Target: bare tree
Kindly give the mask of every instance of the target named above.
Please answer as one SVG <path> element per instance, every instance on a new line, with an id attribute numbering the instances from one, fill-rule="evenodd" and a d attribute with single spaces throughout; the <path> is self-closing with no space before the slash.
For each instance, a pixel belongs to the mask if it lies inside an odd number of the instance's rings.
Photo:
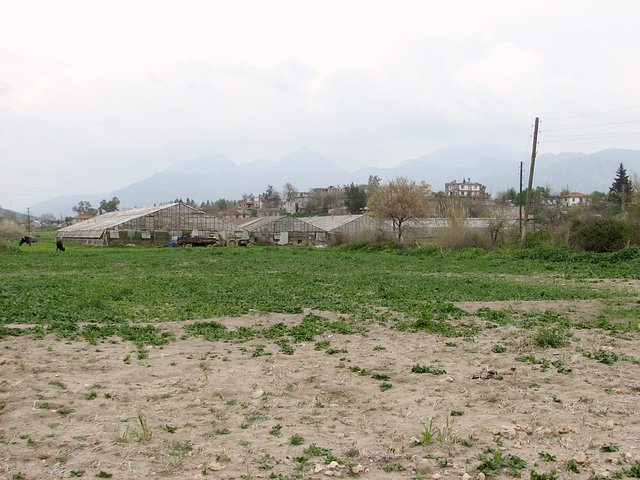
<path id="1" fill-rule="evenodd" d="M 283 192 L 282 190 L 283 198 L 288 201 L 292 200 L 297 192 L 297 190 L 295 186 L 291 183 L 290 182 L 286 182 L 283 187 Z"/>
<path id="2" fill-rule="evenodd" d="M 510 209 L 505 204 L 498 204 L 492 206 L 488 211 L 488 228 L 491 240 L 491 244 L 495 245 L 498 239 L 499 235 L 507 229 L 511 223 Z"/>
<path id="3" fill-rule="evenodd" d="M 397 177 L 384 185 L 376 188 L 369 198 L 368 206 L 373 215 L 379 218 L 392 221 L 398 243 L 403 243 L 403 226 L 408 221 L 420 218 L 427 216 L 429 209 L 427 199 L 421 187 L 405 177 Z"/>

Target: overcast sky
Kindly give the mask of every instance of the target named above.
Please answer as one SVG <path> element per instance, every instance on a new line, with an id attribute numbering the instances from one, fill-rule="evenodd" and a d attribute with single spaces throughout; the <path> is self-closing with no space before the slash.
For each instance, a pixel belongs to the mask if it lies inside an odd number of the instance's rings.
<path id="1" fill-rule="evenodd" d="M 107 193 L 162 170 L 175 161 L 220 152 L 236 163 L 279 158 L 305 145 L 351 171 L 364 166 L 390 166 L 450 144 L 486 141 L 528 152 L 534 116 L 541 117 L 540 152 L 595 151 L 611 147 L 640 149 L 640 4 L 639 0 L 586 1 L 352 1 L 263 1 L 55 0 L 32 1 L 0 0 L 0 206 L 22 211 L 29 205 L 64 194 Z"/>

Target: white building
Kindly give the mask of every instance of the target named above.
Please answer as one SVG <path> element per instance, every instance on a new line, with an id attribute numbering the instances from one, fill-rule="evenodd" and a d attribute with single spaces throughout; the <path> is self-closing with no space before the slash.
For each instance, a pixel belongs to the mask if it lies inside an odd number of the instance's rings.
<path id="1" fill-rule="evenodd" d="M 478 182 L 472 182 L 469 178 L 464 180 L 460 183 L 455 180 L 445 184 L 445 192 L 446 196 L 473 197 L 482 197 L 486 195 L 486 187 Z"/>

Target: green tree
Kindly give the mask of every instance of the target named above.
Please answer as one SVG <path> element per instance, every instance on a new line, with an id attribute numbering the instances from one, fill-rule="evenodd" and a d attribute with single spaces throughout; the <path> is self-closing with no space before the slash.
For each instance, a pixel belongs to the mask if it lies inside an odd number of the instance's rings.
<path id="1" fill-rule="evenodd" d="M 104 199 L 100 201 L 100 204 L 97 211 L 101 214 L 109 212 L 119 211 L 119 207 L 120 201 L 115 195 L 110 202 Z"/>
<path id="2" fill-rule="evenodd" d="M 403 243 L 403 228 L 406 222 L 415 219 L 426 217 L 429 210 L 428 202 L 421 186 L 417 185 L 405 177 L 397 177 L 386 184 L 375 189 L 369 199 L 368 205 L 373 215 L 379 218 L 389 220 L 392 222 L 398 243 Z"/>
<path id="3" fill-rule="evenodd" d="M 344 187 L 345 195 L 345 204 L 350 214 L 356 214 L 362 212 L 366 206 L 367 202 L 367 197 L 366 193 L 364 189 L 358 186 L 353 183 L 349 185 Z"/>
<path id="4" fill-rule="evenodd" d="M 98 214 L 98 210 L 92 207 L 90 201 L 81 201 L 71 209 L 78 215 L 87 215 L 94 216 Z"/>
<path id="5" fill-rule="evenodd" d="M 625 206 L 629 204 L 632 198 L 633 192 L 633 185 L 622 163 L 620 163 L 613 183 L 609 190 L 608 200 L 618 205 L 623 212 L 625 210 Z"/>

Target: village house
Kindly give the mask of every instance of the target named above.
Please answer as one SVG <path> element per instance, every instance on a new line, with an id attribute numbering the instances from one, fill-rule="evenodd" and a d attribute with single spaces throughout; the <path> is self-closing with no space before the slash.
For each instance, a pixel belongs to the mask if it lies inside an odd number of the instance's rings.
<path id="1" fill-rule="evenodd" d="M 588 205 L 590 202 L 590 196 L 586 195 L 579 192 L 570 192 L 565 194 L 561 195 L 560 200 L 560 204 L 565 207 L 580 206 Z"/>
<path id="2" fill-rule="evenodd" d="M 471 182 L 470 178 L 466 178 L 460 183 L 454 180 L 445 184 L 445 196 L 472 197 L 482 197 L 486 196 L 486 186 L 483 185 L 477 182 Z"/>
<path id="3" fill-rule="evenodd" d="M 290 214 L 307 213 L 307 205 L 312 195 L 308 192 L 294 192 L 289 200 L 286 201 L 285 205 L 285 209 L 286 213 Z"/>
<path id="4" fill-rule="evenodd" d="M 423 194 L 427 197 L 428 197 L 432 196 L 433 192 L 432 191 L 432 186 L 426 182 L 425 181 L 421 181 L 420 184 L 421 190 L 422 188 Z"/>

